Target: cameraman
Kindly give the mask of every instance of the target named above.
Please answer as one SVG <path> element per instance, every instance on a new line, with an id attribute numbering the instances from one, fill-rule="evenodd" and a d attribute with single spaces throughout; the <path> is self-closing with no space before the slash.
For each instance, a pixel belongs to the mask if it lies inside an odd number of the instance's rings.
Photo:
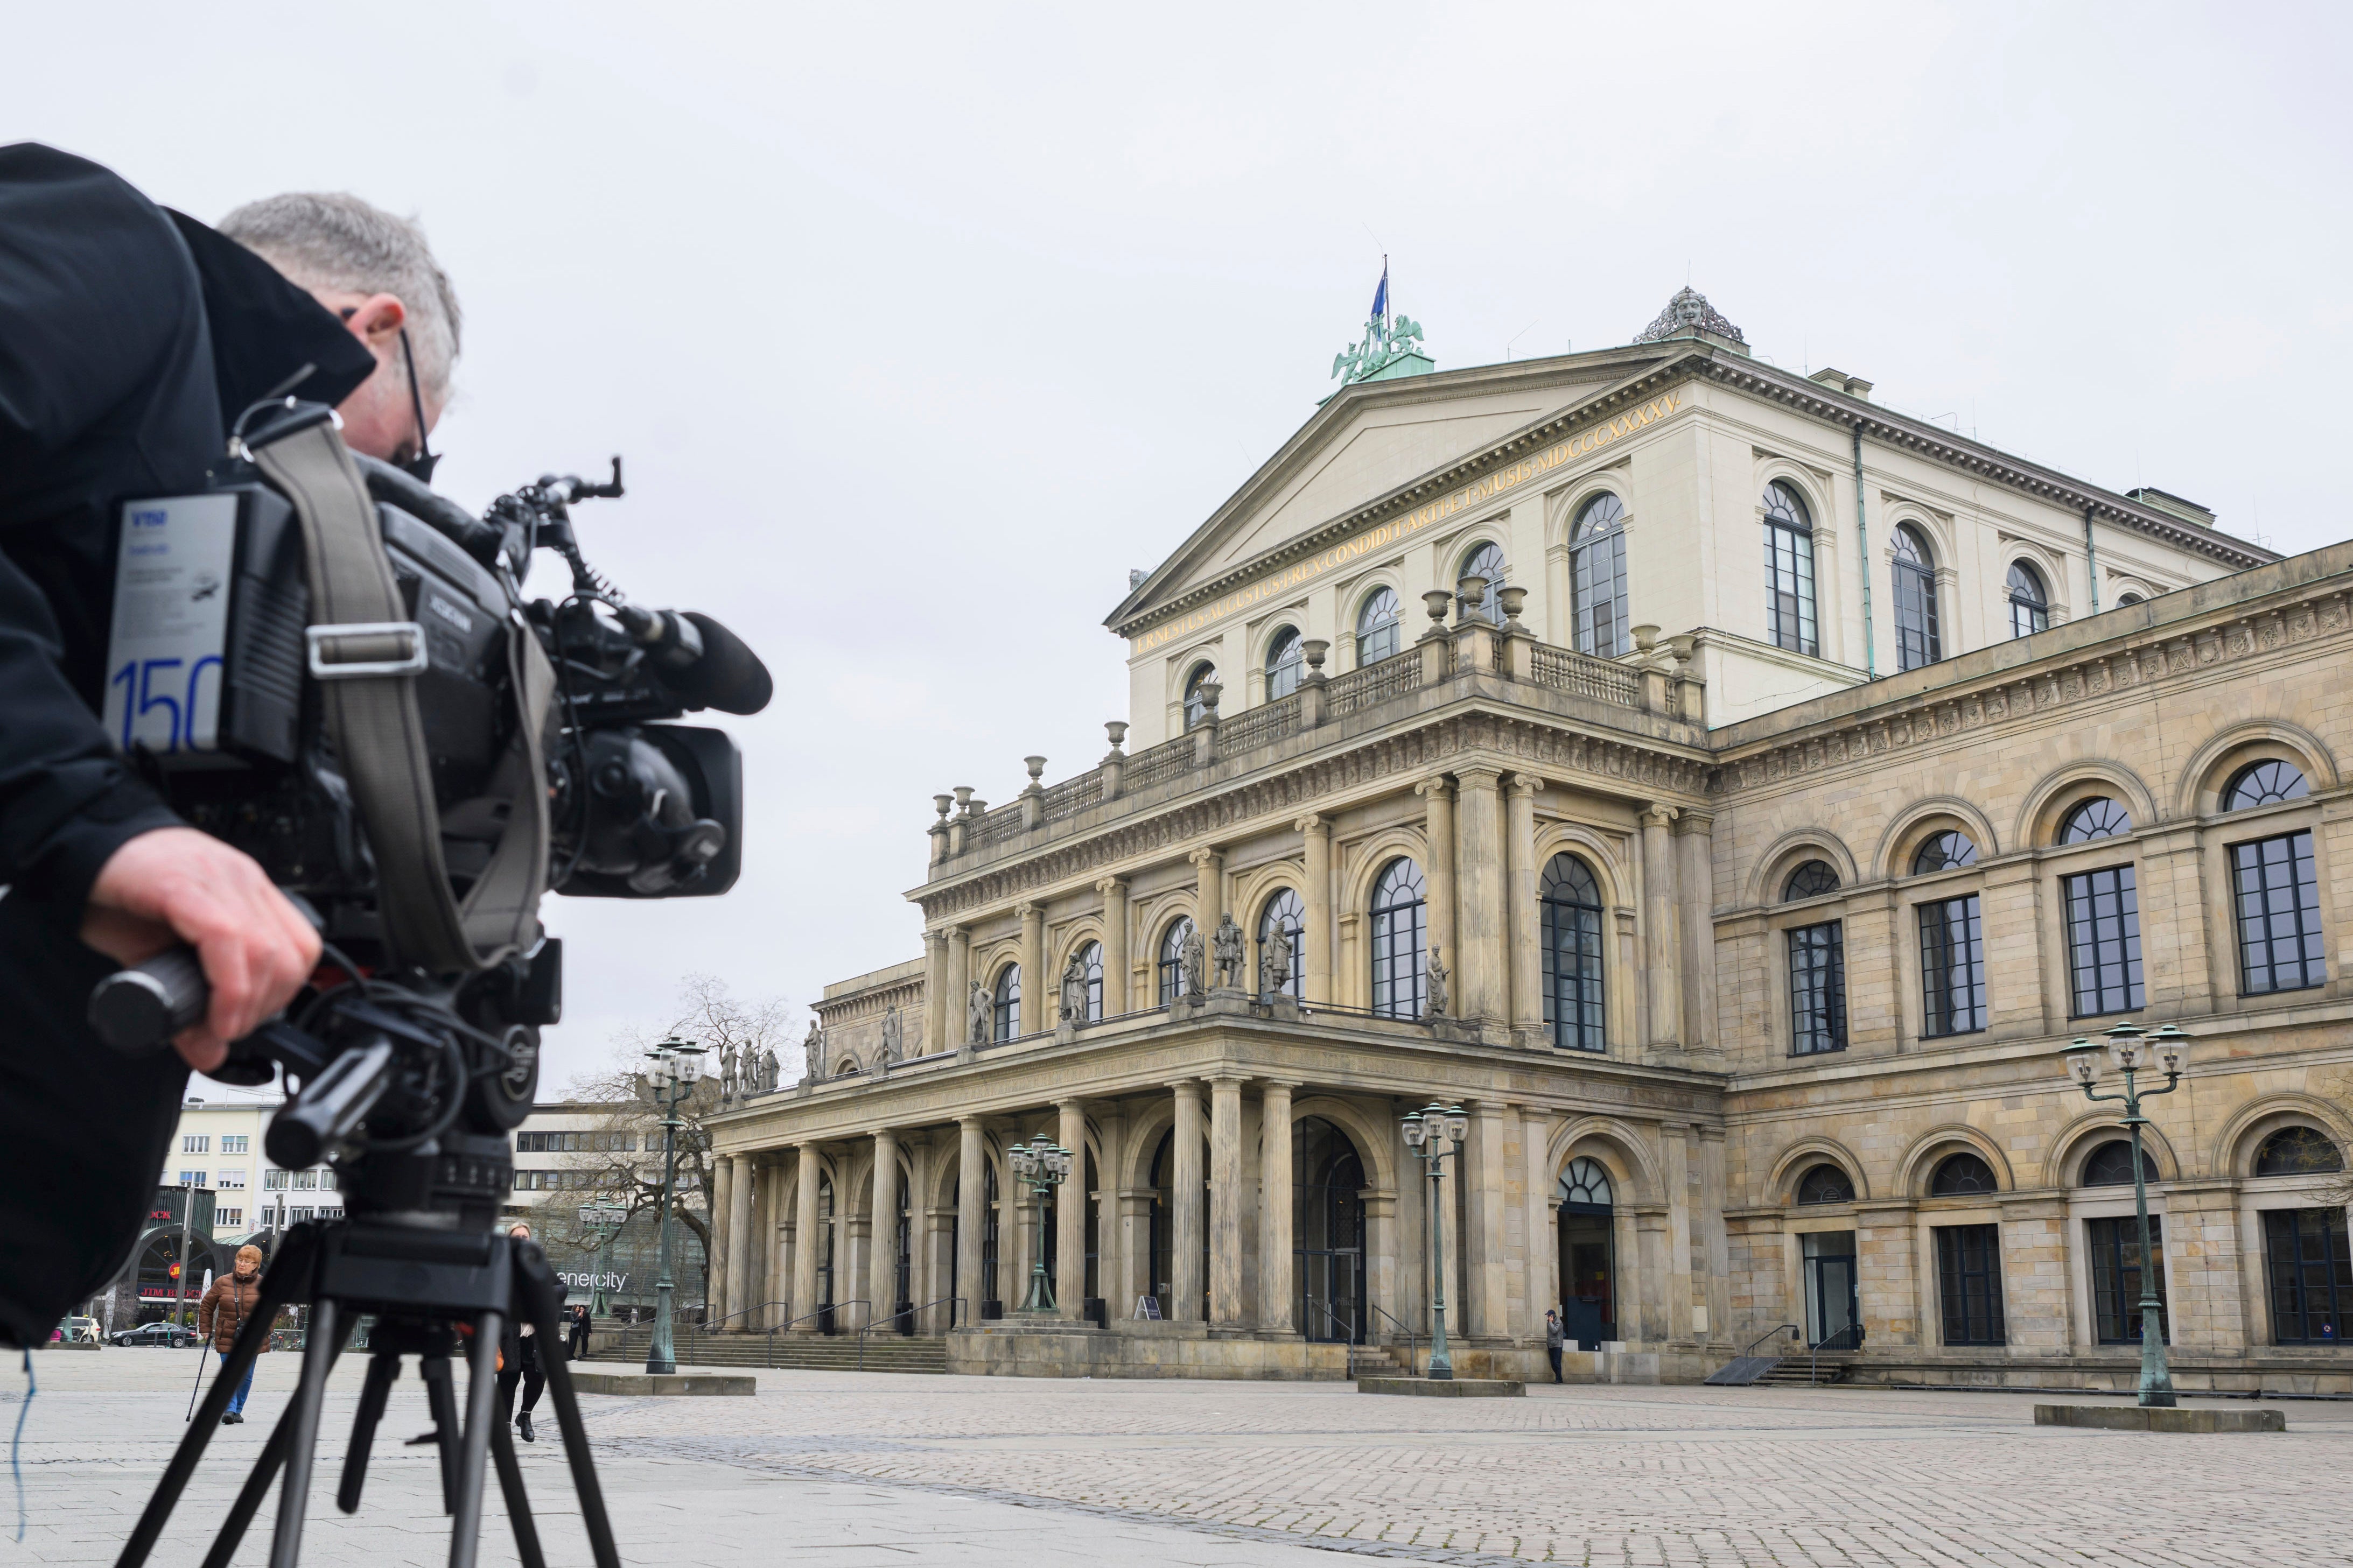
<path id="1" fill-rule="evenodd" d="M 443 400 L 458 329 L 455 304 L 414 229 L 375 213 L 406 238 L 376 271 L 311 272 L 298 289 L 251 251 L 148 200 L 109 170 L 29 142 L 0 149 L 0 1139 L 25 1174 L 18 1195 L 0 1210 L 0 1340 L 37 1344 L 62 1312 L 111 1279 L 135 1239 L 170 1147 L 187 1069 L 218 1067 L 228 1045 L 286 1005 L 317 963 L 319 938 L 252 859 L 181 823 L 109 742 L 100 727 L 119 506 L 127 498 L 201 490 L 237 412 L 309 365 L 300 394 L 345 409 L 350 445 L 387 459 L 416 458 Z M 90 987 L 115 965 L 149 957 L 179 941 L 196 948 L 212 991 L 208 1014 L 165 1054 L 129 1059 L 103 1048 L 84 1023 Z M 290 273 L 337 247 L 332 236 L 308 247 L 288 201 L 353 216 L 364 204 L 333 198 L 280 198 L 239 213 L 276 215 L 248 230 L 273 244 Z M 418 254 L 438 287 L 425 344 L 404 348 L 409 304 L 375 277 L 412 277 Z"/>

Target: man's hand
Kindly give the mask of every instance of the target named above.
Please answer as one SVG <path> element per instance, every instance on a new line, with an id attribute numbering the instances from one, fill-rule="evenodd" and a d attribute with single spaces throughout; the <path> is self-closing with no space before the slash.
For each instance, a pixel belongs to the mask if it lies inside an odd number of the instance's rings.
<path id="1" fill-rule="evenodd" d="M 321 953 L 321 938 L 292 903 L 270 882 L 258 863 L 238 850 L 191 827 L 170 827 L 144 833 L 123 843 L 107 861 L 91 887 L 79 935 L 84 943 L 128 966 L 184 942 L 196 949 L 211 992 L 206 1017 L 175 1037 L 174 1047 L 192 1068 L 207 1072 L 226 1059 L 228 1043 L 248 1034 L 284 1007 L 314 970 Z"/>

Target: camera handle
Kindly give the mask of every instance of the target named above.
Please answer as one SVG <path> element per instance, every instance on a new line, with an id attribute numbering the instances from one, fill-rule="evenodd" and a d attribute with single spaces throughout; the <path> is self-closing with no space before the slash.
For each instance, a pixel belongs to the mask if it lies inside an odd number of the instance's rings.
<path id="1" fill-rule="evenodd" d="M 181 1031 L 202 1020 L 209 1004 L 209 989 L 195 949 L 181 945 L 100 980 L 91 992 L 87 1013 L 89 1025 L 105 1045 L 126 1055 L 142 1056 L 164 1047 Z"/>

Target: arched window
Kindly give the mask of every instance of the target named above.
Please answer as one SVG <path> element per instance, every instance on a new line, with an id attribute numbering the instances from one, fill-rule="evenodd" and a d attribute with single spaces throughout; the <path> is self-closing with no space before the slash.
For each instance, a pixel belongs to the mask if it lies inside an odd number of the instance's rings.
<path id="1" fill-rule="evenodd" d="M 1801 1205 L 1852 1203 L 1854 1199 L 1853 1184 L 1845 1171 L 1838 1165 L 1825 1163 L 1813 1166 L 1801 1177 L 1797 1193 L 1797 1202 Z"/>
<path id="2" fill-rule="evenodd" d="M 1078 956 L 1085 976 L 1086 1000 L 1084 1021 L 1099 1021 L 1103 1016 L 1103 950 L 1100 941 L 1090 941 L 1080 952 Z"/>
<path id="3" fill-rule="evenodd" d="M 1457 577 L 1478 576 L 1485 580 L 1486 585 L 1481 601 L 1476 606 L 1466 606 L 1491 623 L 1501 626 L 1503 618 L 1498 595 L 1505 581 L 1506 567 L 1501 544 L 1485 541 L 1472 552 L 1462 563 Z"/>
<path id="4" fill-rule="evenodd" d="M 1401 857 L 1388 863 L 1377 879 L 1370 911 L 1372 925 L 1371 952 L 1372 1010 L 1377 1016 L 1419 1020 L 1423 1015 L 1425 997 L 1425 881 L 1414 860 Z"/>
<path id="5" fill-rule="evenodd" d="M 1357 666 L 1367 666 L 1398 654 L 1402 647 L 1399 602 L 1394 590 L 1382 586 L 1366 597 L 1359 610 L 1356 622 Z"/>
<path id="6" fill-rule="evenodd" d="M 1579 1344 L 1603 1342 L 1618 1337 L 1614 1306 L 1614 1193 L 1606 1168 L 1588 1156 L 1571 1160 L 1557 1181 L 1557 1258 L 1563 1327 L 1566 1336 Z"/>
<path id="7" fill-rule="evenodd" d="M 1827 861 L 1817 858 L 1807 860 L 1796 868 L 1786 880 L 1783 891 L 1783 902 L 1795 901 L 1837 892 L 1841 885 L 1838 873 Z"/>
<path id="8" fill-rule="evenodd" d="M 1556 1199 L 1562 1205 L 1582 1205 L 1588 1209 L 1609 1209 L 1614 1205 L 1614 1192 L 1606 1169 L 1590 1157 L 1580 1156 L 1568 1163 L 1557 1184 Z"/>
<path id="9" fill-rule="evenodd" d="M 1778 647 L 1809 655 L 1818 654 L 1813 548 L 1810 518 L 1801 498 L 1790 487 L 1777 481 L 1767 486 L 1763 495 L 1768 639 Z"/>
<path id="10" fill-rule="evenodd" d="M 1936 1166 L 1930 1184 L 1930 1195 L 1937 1198 L 1994 1194 L 1999 1190 L 1993 1171 L 1983 1158 L 1972 1152 L 1959 1152 L 1948 1156 Z"/>
<path id="11" fill-rule="evenodd" d="M 1296 690 L 1303 669 L 1303 640 L 1296 629 L 1286 626 L 1277 632 L 1269 646 L 1265 668 L 1267 700 L 1271 701 L 1291 695 Z"/>
<path id="12" fill-rule="evenodd" d="M 1573 644 L 1577 651 L 1601 658 L 1617 658 L 1629 650 L 1625 551 L 1625 508 L 1615 493 L 1597 492 L 1580 510 L 1571 529 Z"/>
<path id="13" fill-rule="evenodd" d="M 1913 875 L 1922 875 L 1975 864 L 1978 851 L 1972 840 L 1964 833 L 1955 830 L 1947 830 L 1932 835 L 1915 852 L 1911 869 Z"/>
<path id="14" fill-rule="evenodd" d="M 2124 607 L 2143 603 L 2143 596 L 2136 593 L 2127 592 L 2118 596 L 2115 607 Z"/>
<path id="15" fill-rule="evenodd" d="M 1019 963 L 1008 963 L 998 973 L 994 989 L 994 1013 L 992 1039 L 999 1041 L 1012 1039 L 1019 1031 L 1019 1016 L 1022 979 Z"/>
<path id="16" fill-rule="evenodd" d="M 2334 1173 L 2344 1170 L 2343 1155 L 2333 1140 L 2316 1129 L 2306 1126 L 2290 1126 L 2270 1135 L 2259 1150 L 2253 1173 L 2257 1176 L 2291 1176 Z"/>
<path id="17" fill-rule="evenodd" d="M 2133 826 L 2128 811 L 2112 797 L 2101 796 L 2085 801 L 2072 808 L 2063 820 L 2057 841 L 2063 845 L 2086 842 L 2131 832 Z"/>
<path id="18" fill-rule="evenodd" d="M 1187 680 L 1184 696 L 1184 727 L 1188 731 L 1198 726 L 1208 713 L 1208 705 L 1201 688 L 1217 681 L 1218 676 L 1214 665 L 1205 662 L 1193 668 Z"/>
<path id="19" fill-rule="evenodd" d="M 2080 1184 L 2085 1186 L 2130 1185 L 2134 1181 L 2131 1142 L 2126 1139 L 2115 1139 L 2103 1143 L 2094 1150 L 2084 1162 Z M 2156 1161 L 2144 1151 L 2140 1161 L 2144 1181 L 2153 1184 L 2162 1180 Z"/>
<path id="20" fill-rule="evenodd" d="M 2032 565 L 2023 561 L 2013 562 L 2009 570 L 2007 583 L 2013 637 L 2021 637 L 2047 630 L 2049 626 L 2048 596 L 2041 575 Z"/>
<path id="21" fill-rule="evenodd" d="M 1601 896 L 1591 868 L 1575 856 L 1559 853 L 1548 862 L 1539 884 L 1545 1018 L 1556 1047 L 1597 1052 L 1607 1048 Z"/>
<path id="22" fill-rule="evenodd" d="M 1303 907 L 1297 891 L 1285 888 L 1276 892 L 1263 906 L 1258 926 L 1259 951 L 1262 955 L 1267 951 L 1272 932 L 1280 926 L 1289 943 L 1290 963 L 1286 972 L 1278 981 L 1276 990 L 1295 1000 L 1303 998 Z"/>
<path id="23" fill-rule="evenodd" d="M 1161 940 L 1157 963 L 1158 999 L 1163 1005 L 1174 1001 L 1185 993 L 1185 947 L 1197 928 L 1189 916 L 1180 917 L 1166 929 Z"/>
<path id="24" fill-rule="evenodd" d="M 1942 658 L 1937 598 L 1933 558 L 1926 542 L 1911 525 L 1898 525 L 1894 533 L 1894 581 L 1899 669 L 1907 670 L 1938 661 Z"/>
<path id="25" fill-rule="evenodd" d="M 2223 794 L 2223 810 L 2231 811 L 2307 797 L 2310 791 L 2305 775 L 2290 763 L 2278 760 L 2268 760 L 2245 766 L 2233 774 Z"/>

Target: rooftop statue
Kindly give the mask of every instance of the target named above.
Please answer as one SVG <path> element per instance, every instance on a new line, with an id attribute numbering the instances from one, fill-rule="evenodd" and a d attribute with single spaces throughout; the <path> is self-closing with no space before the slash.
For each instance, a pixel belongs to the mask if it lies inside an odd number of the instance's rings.
<path id="1" fill-rule="evenodd" d="M 1677 291 L 1659 316 L 1633 340 L 1637 343 L 1659 342 L 1694 330 L 1703 331 L 1746 345 L 1746 340 L 1740 330 L 1715 310 L 1704 297 L 1687 286 Z"/>

